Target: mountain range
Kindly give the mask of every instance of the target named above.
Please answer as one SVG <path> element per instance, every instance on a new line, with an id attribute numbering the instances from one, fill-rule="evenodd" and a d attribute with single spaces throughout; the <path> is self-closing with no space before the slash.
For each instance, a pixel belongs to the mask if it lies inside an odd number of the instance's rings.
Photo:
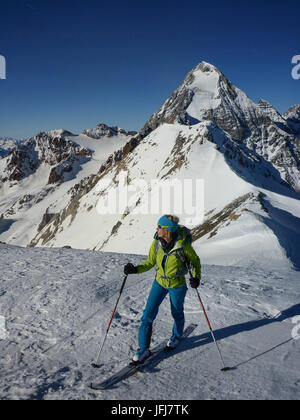
<path id="1" fill-rule="evenodd" d="M 193 203 L 197 194 L 197 180 L 202 179 L 204 187 L 204 219 L 193 224 L 191 214 L 183 210 L 180 221 L 191 229 L 195 247 L 203 262 L 211 264 L 244 266 L 253 265 L 300 268 L 299 246 L 300 242 L 300 163 L 300 105 L 295 105 L 282 115 L 265 99 L 255 103 L 214 66 L 206 62 L 202 62 L 188 73 L 183 82 L 148 120 L 139 133 L 101 124 L 78 135 L 62 129 L 40 133 L 11 147 L 4 149 L 5 141 L 0 142 L 0 240 L 10 244 L 33 247 L 39 246 L 54 247 L 70 246 L 75 248 L 137 254 L 146 254 L 151 243 L 158 217 L 162 211 L 149 211 L 149 202 L 155 202 L 157 192 L 153 186 L 153 181 L 175 182 L 182 186 L 187 179 L 193 187 L 183 204 Z M 108 197 L 119 191 L 122 176 L 131 198 L 121 212 L 100 213 L 99 208 L 104 207 Z M 171 198 L 169 212 L 176 212 L 175 200 Z"/>

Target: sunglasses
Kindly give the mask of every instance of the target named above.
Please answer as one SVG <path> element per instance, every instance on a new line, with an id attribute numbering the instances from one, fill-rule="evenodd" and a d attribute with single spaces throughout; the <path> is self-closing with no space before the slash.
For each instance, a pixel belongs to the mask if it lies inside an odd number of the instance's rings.
<path id="1" fill-rule="evenodd" d="M 164 229 L 172 227 L 170 226 L 166 226 L 158 224 L 158 226 L 157 224 L 158 229 Z"/>

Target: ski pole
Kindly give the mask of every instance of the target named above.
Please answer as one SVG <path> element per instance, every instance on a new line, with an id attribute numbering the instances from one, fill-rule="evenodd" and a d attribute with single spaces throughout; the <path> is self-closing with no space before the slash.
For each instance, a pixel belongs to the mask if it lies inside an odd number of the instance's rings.
<path id="1" fill-rule="evenodd" d="M 201 298 L 199 293 L 198 289 L 196 289 L 197 295 L 202 308 L 204 314 L 208 325 L 213 339 L 215 343 L 223 366 L 221 370 L 221 371 L 225 371 L 229 370 L 229 367 L 225 367 L 225 365 L 220 349 L 216 339 L 215 338 L 211 325 L 206 312 Z"/>
<path id="2" fill-rule="evenodd" d="M 124 278 L 119 294 L 117 301 L 110 319 L 106 332 L 104 339 L 101 346 L 97 357 L 96 362 L 91 365 L 94 368 L 100 368 L 99 362 L 100 356 L 106 340 L 108 333 L 117 308 L 121 295 L 127 279 L 127 274 Z"/>
<path id="3" fill-rule="evenodd" d="M 196 292 L 200 303 L 209 328 L 214 342 L 215 342 L 223 367 L 222 367 L 221 371 L 226 371 L 230 369 L 229 367 L 226 367 L 224 361 L 218 344 L 214 334 L 209 320 L 206 312 L 201 298 L 199 292 L 197 288 L 196 287 Z M 188 270 L 190 277 L 193 277 L 190 267 Z"/>

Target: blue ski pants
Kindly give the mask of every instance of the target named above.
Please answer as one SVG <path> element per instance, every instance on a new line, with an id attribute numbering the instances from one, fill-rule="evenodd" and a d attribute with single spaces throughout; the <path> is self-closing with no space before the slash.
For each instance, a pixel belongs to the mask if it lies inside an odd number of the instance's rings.
<path id="1" fill-rule="evenodd" d="M 143 350 L 150 347 L 150 344 L 152 332 L 152 325 L 158 313 L 159 307 L 167 294 L 169 294 L 171 307 L 171 313 L 174 319 L 174 322 L 172 334 L 172 338 L 176 337 L 180 338 L 183 332 L 185 319 L 184 314 L 184 302 L 187 290 L 187 286 L 185 285 L 181 287 L 168 289 L 163 287 L 155 280 L 151 289 L 146 306 L 141 319 L 141 323 L 138 336 L 139 348 Z"/>

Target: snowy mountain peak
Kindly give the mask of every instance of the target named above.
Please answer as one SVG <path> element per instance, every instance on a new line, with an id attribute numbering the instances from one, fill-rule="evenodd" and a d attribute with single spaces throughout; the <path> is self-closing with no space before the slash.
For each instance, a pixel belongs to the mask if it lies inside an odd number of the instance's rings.
<path id="1" fill-rule="evenodd" d="M 208 62 L 202 61 L 202 62 L 195 66 L 187 75 L 182 85 L 186 84 L 187 85 L 192 84 L 197 74 L 204 73 L 208 76 L 215 74 L 216 78 L 223 76 L 223 75 L 218 68 Z"/>
<path id="2" fill-rule="evenodd" d="M 232 84 L 215 66 L 206 62 L 201 62 L 188 73 L 180 87 L 166 100 L 162 106 L 146 123 L 141 132 L 142 135 L 146 135 L 163 123 L 178 123 L 190 125 L 196 124 L 205 120 L 212 121 L 234 138 L 240 140 L 245 138 L 248 134 L 250 129 L 249 125 L 258 125 L 261 119 L 266 117 L 260 111 L 259 107 L 243 92 Z"/>
<path id="3" fill-rule="evenodd" d="M 63 129 L 54 129 L 46 132 L 49 136 L 54 137 L 69 136 L 73 136 L 74 134 L 67 130 Z"/>
<path id="4" fill-rule="evenodd" d="M 281 174 L 282 178 L 288 182 L 298 192 L 300 188 L 299 167 L 300 146 L 295 139 L 295 134 L 300 133 L 299 110 L 297 106 L 290 110 L 288 119 L 284 118 L 268 101 L 262 100 L 257 104 L 231 82 L 214 66 L 206 62 L 201 62 L 188 73 L 183 82 L 164 103 L 161 107 L 146 123 L 141 132 L 142 138 L 148 135 L 156 128 L 165 123 L 171 124 L 194 125 L 204 121 L 211 121 L 231 139 L 243 144 L 248 148 L 272 163 Z"/>

